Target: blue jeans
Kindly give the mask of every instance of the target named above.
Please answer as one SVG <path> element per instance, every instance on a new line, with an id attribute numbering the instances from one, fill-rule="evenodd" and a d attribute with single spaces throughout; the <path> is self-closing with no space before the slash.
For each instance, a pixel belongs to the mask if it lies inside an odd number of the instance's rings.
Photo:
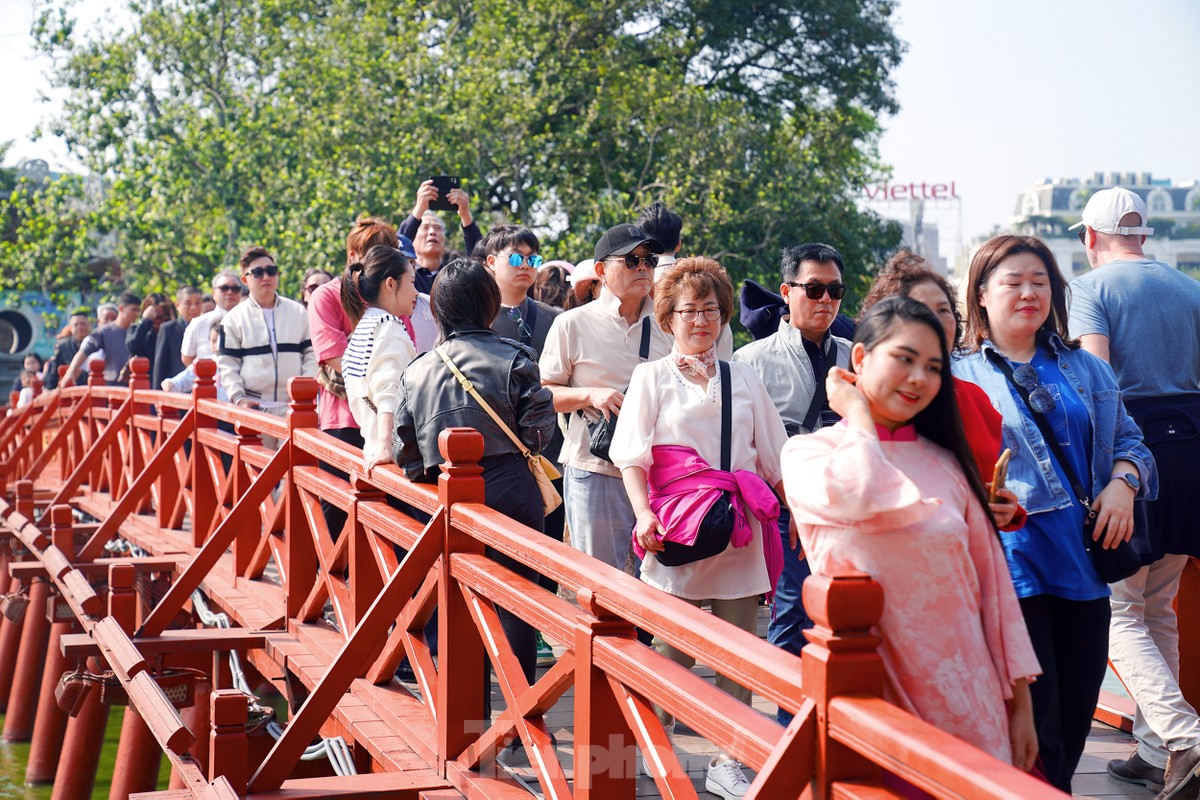
<path id="1" fill-rule="evenodd" d="M 635 516 L 621 478 L 568 466 L 565 467 L 564 486 L 567 525 L 572 546 L 620 570 L 624 571 L 632 546 L 632 532 L 635 521 Z"/>
<path id="2" fill-rule="evenodd" d="M 808 561 L 796 558 L 798 550 L 790 547 L 788 529 L 791 516 L 786 508 L 781 508 L 779 531 L 782 540 L 784 561 L 783 570 L 776 587 L 773 603 L 773 616 L 769 623 L 767 636 L 768 642 L 790 653 L 798 655 L 807 642 L 802 631 L 812 628 L 814 624 L 805 611 L 802 601 L 802 588 L 805 579 L 811 574 Z M 781 708 L 777 712 L 777 721 L 786 726 L 791 722 L 793 714 Z"/>

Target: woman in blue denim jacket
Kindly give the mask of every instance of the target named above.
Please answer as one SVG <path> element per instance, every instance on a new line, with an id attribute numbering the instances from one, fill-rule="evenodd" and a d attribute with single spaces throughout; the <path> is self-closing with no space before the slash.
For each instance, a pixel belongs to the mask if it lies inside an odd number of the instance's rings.
<path id="1" fill-rule="evenodd" d="M 1029 514 L 1025 528 L 1001 534 L 1012 577 L 1043 674 L 1031 687 L 1043 769 L 1051 783 L 1066 792 L 1081 755 L 1107 662 L 1110 590 L 1093 569 L 1082 538 L 1087 510 L 1071 489 L 1067 471 L 1047 445 L 1030 407 L 999 365 L 1006 362 L 1050 424 L 1073 473 L 1090 493 L 1091 509 L 1096 513 L 1095 536 L 1110 548 L 1133 534 L 1133 503 L 1135 496 L 1152 497 L 1157 489 L 1154 463 L 1138 428 L 1125 411 L 1111 367 L 1067 338 L 1066 285 L 1049 248 L 1034 237 L 998 236 L 983 245 L 971 261 L 967 287 L 968 351 L 953 364 L 954 375 L 983 387 L 1003 417 L 1003 444 L 1013 450 L 1007 482 Z"/>

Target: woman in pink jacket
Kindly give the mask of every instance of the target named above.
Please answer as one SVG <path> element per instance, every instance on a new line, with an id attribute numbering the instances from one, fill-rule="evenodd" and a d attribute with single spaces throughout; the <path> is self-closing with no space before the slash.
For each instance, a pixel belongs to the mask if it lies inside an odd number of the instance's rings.
<path id="1" fill-rule="evenodd" d="M 759 595 L 772 593 L 782 562 L 779 536 L 762 537 L 763 526 L 775 531 L 778 506 L 770 487 L 781 486 L 780 453 L 787 438 L 783 424 L 759 376 L 743 364 L 717 361 L 715 342 L 733 312 L 733 286 L 723 268 L 711 259 L 690 258 L 677 261 L 655 284 L 654 311 L 656 322 L 675 339 L 672 350 L 665 358 L 641 364 L 633 372 L 609 454 L 619 469 L 636 515 L 635 546 L 646 553 L 641 566 L 641 580 L 698 606 L 709 600 L 713 614 L 745 630 L 755 633 Z M 676 555 L 697 544 L 695 521 L 718 495 L 730 496 L 734 521 L 727 533 L 728 545 L 713 555 L 684 564 L 666 555 L 674 546 Z M 739 765 L 722 753 L 709 763 L 706 789 L 725 798 L 742 797 L 749 784 Z M 717 472 L 721 464 L 724 395 L 730 398 L 729 470 L 703 477 L 702 471 Z M 695 660 L 656 637 L 655 649 L 688 668 Z M 718 674 L 717 685 L 744 702 L 750 703 L 751 692 Z M 705 492 L 700 510 L 679 507 L 698 492 Z M 684 492 L 673 492 L 671 478 L 697 481 Z M 673 729 L 674 719 L 659 711 L 669 734 Z M 722 386 L 722 366 L 729 366 L 729 386 Z"/>

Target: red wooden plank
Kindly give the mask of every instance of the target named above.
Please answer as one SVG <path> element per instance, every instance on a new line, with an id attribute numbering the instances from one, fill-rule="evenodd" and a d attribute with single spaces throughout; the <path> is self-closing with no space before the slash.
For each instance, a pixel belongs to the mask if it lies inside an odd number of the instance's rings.
<path id="1" fill-rule="evenodd" d="M 830 702 L 827 714 L 830 737 L 864 755 L 872 761 L 916 786 L 937 796 L 988 797 L 998 800 L 1034 800 L 1038 798 L 1067 798 L 1065 794 L 1046 783 L 991 756 L 878 698 L 834 697 Z"/>
<path id="2" fill-rule="evenodd" d="M 121 627 L 114 617 L 106 617 L 98 622 L 92 629 L 91 633 L 111 668 L 124 682 L 128 682 L 139 673 L 148 668 L 143 655 Z"/>
<path id="3" fill-rule="evenodd" d="M 178 713 L 151 675 L 147 672 L 143 671 L 124 684 L 130 699 L 155 737 L 164 747 L 175 753 L 182 753 L 195 743 L 196 737 L 183 722 Z"/>

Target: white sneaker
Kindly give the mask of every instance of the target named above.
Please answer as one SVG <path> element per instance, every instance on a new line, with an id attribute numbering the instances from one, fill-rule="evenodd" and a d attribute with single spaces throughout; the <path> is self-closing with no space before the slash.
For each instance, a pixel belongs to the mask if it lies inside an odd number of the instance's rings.
<path id="1" fill-rule="evenodd" d="M 745 796 L 751 785 L 738 762 L 723 756 L 718 756 L 708 763 L 705 785 L 706 790 L 728 800 L 739 800 Z"/>
<path id="2" fill-rule="evenodd" d="M 640 773 L 654 778 L 654 773 L 649 769 L 643 752 L 639 751 L 638 762 Z M 674 720 L 669 724 L 664 726 L 668 741 L 669 746 L 673 749 L 673 737 L 675 726 Z"/>

